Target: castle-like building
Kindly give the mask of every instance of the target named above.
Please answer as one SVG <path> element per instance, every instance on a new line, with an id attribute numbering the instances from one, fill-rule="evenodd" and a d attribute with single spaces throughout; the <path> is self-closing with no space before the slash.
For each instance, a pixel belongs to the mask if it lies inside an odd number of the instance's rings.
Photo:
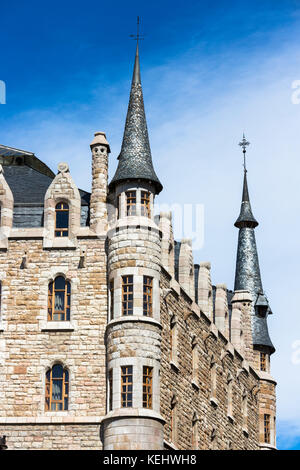
<path id="1" fill-rule="evenodd" d="M 190 239 L 174 242 L 171 212 L 154 217 L 154 200 L 163 188 L 153 167 L 144 108 L 137 46 L 126 124 L 116 173 L 108 185 L 108 159 L 110 148 L 104 132 L 97 132 L 91 144 L 92 176 L 92 192 L 88 193 L 78 189 L 73 180 L 67 163 L 60 163 L 56 175 L 32 153 L 0 145 L 0 202 L 1 206 L 0 251 L 0 435 L 6 435 L 7 449 L 182 449 L 275 449 L 276 383 L 270 374 L 270 358 L 274 348 L 268 333 L 267 318 L 271 311 L 262 285 L 255 238 L 255 228 L 258 224 L 251 210 L 245 168 L 241 209 L 235 224 L 239 231 L 234 291 L 228 290 L 224 284 L 214 286 L 210 279 L 210 262 L 194 264 Z"/>

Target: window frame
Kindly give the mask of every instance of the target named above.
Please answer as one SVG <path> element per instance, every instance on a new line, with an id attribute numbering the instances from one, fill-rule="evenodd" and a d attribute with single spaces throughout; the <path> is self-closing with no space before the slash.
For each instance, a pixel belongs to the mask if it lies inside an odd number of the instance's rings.
<path id="1" fill-rule="evenodd" d="M 129 190 L 125 192 L 126 200 L 126 215 L 129 216 L 136 216 L 137 214 L 137 191 L 135 190 Z"/>
<path id="2" fill-rule="evenodd" d="M 271 418 L 270 414 L 264 414 L 264 442 L 268 444 L 270 444 L 271 440 L 271 421 L 270 417 Z"/>
<path id="3" fill-rule="evenodd" d="M 112 411 L 113 407 L 113 369 L 111 368 L 108 372 L 108 388 L 109 392 L 108 407 L 108 411 Z"/>
<path id="4" fill-rule="evenodd" d="M 260 370 L 264 372 L 268 371 L 267 370 L 267 353 L 264 352 L 260 352 Z"/>
<path id="5" fill-rule="evenodd" d="M 153 367 L 149 366 L 143 366 L 143 408 L 149 409 L 153 409 Z"/>
<path id="6" fill-rule="evenodd" d="M 152 317 L 153 317 L 153 277 L 144 275 L 143 278 L 143 316 Z"/>
<path id="7" fill-rule="evenodd" d="M 70 384 L 69 371 L 67 367 L 65 367 L 60 363 L 55 363 L 52 367 L 47 370 L 45 376 L 45 411 L 50 412 L 65 411 L 69 411 L 69 388 Z M 62 381 L 62 396 L 61 400 L 53 400 L 53 380 L 58 382 L 58 380 Z M 62 370 L 62 374 L 61 378 L 53 378 L 53 370 L 55 366 L 59 366 Z M 56 409 L 61 402 L 62 408 L 60 409 Z M 55 404 L 55 409 L 51 409 L 53 404 Z M 65 407 L 65 400 L 67 405 Z M 48 373 L 49 375 L 49 381 L 48 378 Z M 65 379 L 67 375 L 67 380 Z M 48 404 L 46 403 L 48 399 Z"/>
<path id="8" fill-rule="evenodd" d="M 55 206 L 55 223 L 54 234 L 55 238 L 65 238 L 69 236 L 70 209 L 68 203 L 64 201 L 59 201 Z M 60 212 L 67 212 L 68 214 L 68 220 L 67 227 L 57 227 L 57 213 Z M 58 208 L 59 205 L 64 207 Z M 65 206 L 67 207 L 65 209 L 64 205 Z"/>
<path id="9" fill-rule="evenodd" d="M 142 190 L 141 191 L 141 215 L 148 218 L 151 218 L 151 195 L 150 191 Z"/>
<path id="10" fill-rule="evenodd" d="M 48 287 L 48 321 L 70 321 L 71 311 L 71 282 L 62 275 L 57 275 L 53 280 L 49 282 Z M 55 292 L 64 292 L 64 309 L 60 311 L 55 311 Z M 64 279 L 64 289 L 55 289 L 55 281 L 60 277 Z M 54 315 L 59 315 L 63 318 L 59 319 L 53 319 Z M 67 310 L 69 309 L 69 315 Z M 52 288 L 52 293 L 51 291 Z"/>
<path id="11" fill-rule="evenodd" d="M 129 316 L 133 315 L 134 307 L 134 276 L 131 274 L 127 275 L 123 275 L 122 278 L 122 316 Z M 132 306 L 130 308 L 129 306 L 129 302 L 131 302 Z M 129 297 L 131 296 L 132 298 Z"/>
<path id="12" fill-rule="evenodd" d="M 122 365 L 121 368 L 121 408 L 132 408 L 133 406 L 133 366 L 131 365 Z M 131 391 L 130 389 L 131 386 Z"/>
<path id="13" fill-rule="evenodd" d="M 110 320 L 113 320 L 114 318 L 114 279 L 111 279 L 109 283 L 110 301 Z"/>

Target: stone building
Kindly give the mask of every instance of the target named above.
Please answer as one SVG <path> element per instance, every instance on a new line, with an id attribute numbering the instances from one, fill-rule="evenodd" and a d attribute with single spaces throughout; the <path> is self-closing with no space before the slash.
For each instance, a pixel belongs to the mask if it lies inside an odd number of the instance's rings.
<path id="1" fill-rule="evenodd" d="M 270 373 L 270 358 L 274 348 L 268 334 L 267 318 L 271 311 L 262 286 L 254 231 L 258 223 L 252 214 L 245 170 L 241 211 L 235 224 L 239 232 L 234 292 L 222 284 L 214 286 L 210 279 L 210 262 L 194 263 L 190 240 L 174 241 L 171 212 L 154 217 L 154 198 L 163 188 L 153 168 L 144 108 L 137 46 L 129 103 L 122 146 L 115 175 L 108 185 L 108 159 L 110 148 L 104 132 L 97 132 L 91 144 L 92 178 L 92 194 L 76 188 L 67 163 L 60 163 L 56 175 L 32 153 L 0 145 L 0 202 L 1 206 L 0 269 L 1 307 L 0 318 L 0 436 L 5 434 L 8 449 L 272 449 L 276 447 L 275 414 L 275 382 Z"/>

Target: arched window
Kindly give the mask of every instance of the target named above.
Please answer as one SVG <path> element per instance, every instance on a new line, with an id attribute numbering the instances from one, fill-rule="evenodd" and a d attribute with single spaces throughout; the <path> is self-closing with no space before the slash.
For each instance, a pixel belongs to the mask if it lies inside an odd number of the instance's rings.
<path id="1" fill-rule="evenodd" d="M 46 411 L 55 411 L 68 410 L 69 383 L 69 374 L 67 369 L 60 364 L 55 364 L 52 368 L 47 371 L 46 376 L 46 386 L 45 405 Z"/>
<path id="2" fill-rule="evenodd" d="M 58 202 L 60 203 L 56 204 L 55 211 L 55 237 L 67 237 L 69 233 L 68 229 L 69 227 L 69 207 L 67 203 L 63 202 Z"/>
<path id="3" fill-rule="evenodd" d="M 70 321 L 70 308 L 71 292 L 71 288 L 70 281 L 65 280 L 64 276 L 57 276 L 54 281 L 49 282 L 48 295 L 48 321 Z"/>

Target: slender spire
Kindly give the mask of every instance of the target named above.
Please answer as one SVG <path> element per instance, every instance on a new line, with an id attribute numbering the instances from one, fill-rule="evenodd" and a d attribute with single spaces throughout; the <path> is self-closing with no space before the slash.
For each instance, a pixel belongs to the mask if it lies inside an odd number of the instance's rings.
<path id="1" fill-rule="evenodd" d="M 241 207 L 240 214 L 234 225 L 239 228 L 244 227 L 251 227 L 255 228 L 258 224 L 258 223 L 254 217 L 252 211 L 249 196 L 248 185 L 247 180 L 246 157 L 246 146 L 251 145 L 245 138 L 243 133 L 243 140 L 238 144 L 243 148 L 244 162 L 244 175 L 243 190 Z"/>
<path id="2" fill-rule="evenodd" d="M 262 295 L 266 299 L 263 293 L 263 289 L 259 264 L 255 235 L 255 228 L 258 224 L 252 213 L 249 196 L 247 180 L 246 158 L 245 158 L 247 142 L 243 134 L 243 139 L 239 145 L 243 148 L 244 160 L 244 176 L 242 202 L 241 207 L 240 214 L 234 225 L 239 229 L 239 234 L 237 251 L 236 268 L 234 290 L 247 290 L 252 294 L 254 306 Z M 267 316 L 263 317 L 258 315 L 255 308 L 253 306 L 252 319 L 252 325 L 253 345 L 268 346 L 271 352 L 275 350 L 268 333 Z M 268 313 L 272 312 L 268 307 Z"/>
<path id="3" fill-rule="evenodd" d="M 128 180 L 136 180 L 140 179 L 149 181 L 153 183 L 157 194 L 162 190 L 162 186 L 154 170 L 152 160 L 144 106 L 140 72 L 139 49 L 138 39 L 140 39 L 139 30 L 136 38 L 137 43 L 131 88 L 128 108 L 121 150 L 120 154 L 118 158 L 119 162 L 116 172 L 109 186 L 111 190 L 117 182 Z"/>

